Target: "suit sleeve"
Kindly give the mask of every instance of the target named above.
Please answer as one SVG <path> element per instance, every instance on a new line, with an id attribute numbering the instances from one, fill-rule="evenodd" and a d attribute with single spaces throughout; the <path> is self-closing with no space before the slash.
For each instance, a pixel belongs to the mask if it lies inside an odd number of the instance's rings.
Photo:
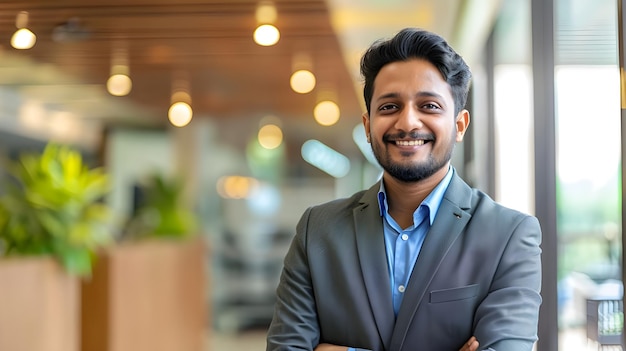
<path id="1" fill-rule="evenodd" d="M 297 231 L 284 261 L 284 266 L 276 292 L 276 301 L 273 318 L 267 333 L 267 351 L 312 350 L 319 342 L 320 334 L 314 295 L 306 251 L 307 227 L 311 209 L 307 209 L 297 225 Z"/>
<path id="2" fill-rule="evenodd" d="M 531 351 L 537 338 L 537 329 L 539 309 L 541 302 L 540 290 L 541 284 L 541 230 L 536 217 L 525 216 L 514 229 L 509 241 L 505 247 L 487 296 L 478 307 L 475 316 L 475 334 L 481 345 L 481 349 L 500 351 Z"/>

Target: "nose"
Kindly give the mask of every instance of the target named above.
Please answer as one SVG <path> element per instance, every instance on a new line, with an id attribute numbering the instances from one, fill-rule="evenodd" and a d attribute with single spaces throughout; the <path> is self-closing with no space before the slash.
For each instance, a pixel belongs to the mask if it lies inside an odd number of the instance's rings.
<path id="1" fill-rule="evenodd" d="M 406 107 L 397 115 L 398 117 L 395 124 L 396 129 L 407 132 L 420 129 L 424 126 L 419 112 L 412 108 Z"/>

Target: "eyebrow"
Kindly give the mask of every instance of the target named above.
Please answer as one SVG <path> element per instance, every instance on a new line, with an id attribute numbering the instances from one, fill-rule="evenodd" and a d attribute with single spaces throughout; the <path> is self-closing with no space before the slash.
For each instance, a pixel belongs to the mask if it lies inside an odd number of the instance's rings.
<path id="1" fill-rule="evenodd" d="M 443 101 L 445 101 L 444 100 L 443 96 L 434 92 L 428 91 L 421 91 L 414 95 L 414 97 L 431 97 L 439 99 Z M 401 95 L 400 94 L 396 92 L 392 92 L 380 96 L 375 99 L 375 101 L 381 100 L 382 99 L 393 98 L 397 98 Z"/>

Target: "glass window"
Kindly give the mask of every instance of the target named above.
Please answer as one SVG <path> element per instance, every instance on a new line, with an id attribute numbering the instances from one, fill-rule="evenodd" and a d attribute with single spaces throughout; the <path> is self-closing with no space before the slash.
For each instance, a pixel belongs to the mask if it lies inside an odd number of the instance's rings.
<path id="1" fill-rule="evenodd" d="M 582 343 L 587 344 L 587 299 L 622 299 L 622 289 L 620 263 L 621 250 L 620 209 L 621 193 L 620 184 L 620 100 L 616 13 L 617 7 L 614 0 L 557 0 L 555 15 L 555 74 L 557 206 L 558 262 L 558 296 L 560 341 L 559 350 L 571 350 Z M 620 329 L 624 317 L 619 314 Z"/>
<path id="2" fill-rule="evenodd" d="M 494 30 L 494 81 L 495 143 L 495 166 L 496 176 L 495 199 L 504 205 L 528 213 L 534 213 L 534 175 L 532 106 L 532 81 L 530 19 L 530 1 L 526 0 L 517 1 L 505 0 Z"/>

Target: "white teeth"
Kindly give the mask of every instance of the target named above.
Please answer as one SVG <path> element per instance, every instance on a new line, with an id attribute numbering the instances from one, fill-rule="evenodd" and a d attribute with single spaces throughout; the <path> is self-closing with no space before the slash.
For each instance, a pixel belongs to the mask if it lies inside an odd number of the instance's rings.
<path id="1" fill-rule="evenodd" d="M 409 141 L 396 141 L 396 144 L 400 146 L 419 146 L 424 144 L 424 140 L 411 140 Z"/>

